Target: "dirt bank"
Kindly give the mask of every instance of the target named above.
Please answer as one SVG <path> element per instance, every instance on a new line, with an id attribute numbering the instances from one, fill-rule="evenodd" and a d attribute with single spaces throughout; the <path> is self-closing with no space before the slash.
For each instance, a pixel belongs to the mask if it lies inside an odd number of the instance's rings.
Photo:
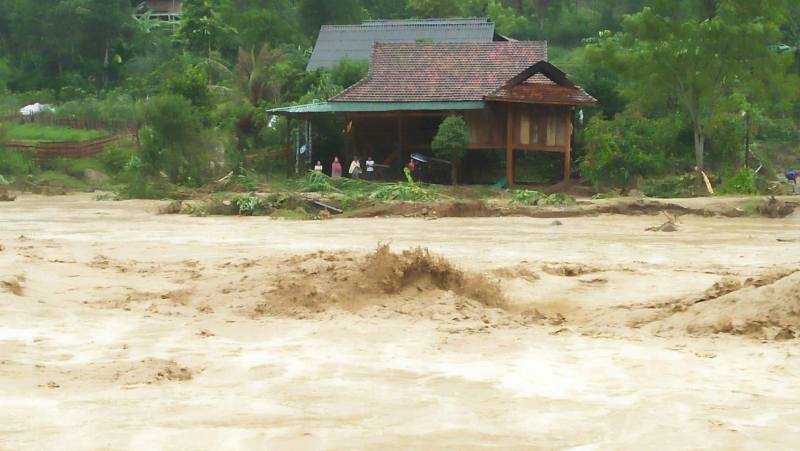
<path id="1" fill-rule="evenodd" d="M 792 214 L 800 203 L 794 197 L 776 198 L 747 197 L 743 198 L 711 198 L 702 203 L 691 199 L 673 200 L 624 198 L 601 200 L 582 200 L 577 205 L 541 207 L 513 206 L 475 201 L 470 202 L 402 203 L 384 204 L 351 212 L 346 216 L 357 218 L 380 217 L 424 217 L 428 218 L 449 217 L 507 217 L 562 218 L 596 216 L 609 214 L 633 216 L 640 215 L 656 215 L 666 212 L 674 216 L 691 215 L 710 217 L 719 216 L 733 218 L 751 216 L 761 216 L 773 218 L 781 218 Z"/>

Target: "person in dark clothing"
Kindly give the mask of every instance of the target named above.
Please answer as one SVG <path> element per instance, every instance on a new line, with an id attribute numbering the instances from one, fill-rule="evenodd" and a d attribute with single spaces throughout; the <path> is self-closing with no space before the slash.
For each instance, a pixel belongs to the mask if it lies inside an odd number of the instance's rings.
<path id="1" fill-rule="evenodd" d="M 796 193 L 798 172 L 794 170 L 786 170 L 785 175 L 786 179 L 794 184 L 793 191 L 794 193 L 795 191 Z"/>

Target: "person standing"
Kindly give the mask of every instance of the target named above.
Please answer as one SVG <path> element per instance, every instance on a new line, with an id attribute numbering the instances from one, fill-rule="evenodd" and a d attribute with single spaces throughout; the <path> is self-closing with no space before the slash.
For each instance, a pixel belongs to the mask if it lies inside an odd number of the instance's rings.
<path id="1" fill-rule="evenodd" d="M 797 184 L 798 172 L 794 170 L 786 170 L 785 175 L 786 179 L 794 185 L 793 188 L 793 193 L 795 193 L 797 189 Z"/>
<path id="2" fill-rule="evenodd" d="M 340 162 L 339 161 L 338 157 L 335 157 L 331 165 L 331 177 L 336 178 L 338 178 L 342 176 L 342 166 Z"/>
<path id="3" fill-rule="evenodd" d="M 420 167 L 419 163 L 412 158 L 411 158 L 407 164 L 406 166 L 409 171 L 409 173 L 413 180 L 418 181 L 419 181 L 419 173 Z"/>
<path id="4" fill-rule="evenodd" d="M 370 156 L 369 156 L 365 163 L 366 167 L 366 179 L 371 181 L 374 180 L 375 163 L 372 157 Z"/>
<path id="5" fill-rule="evenodd" d="M 323 166 L 321 162 L 321 161 L 317 160 L 316 165 L 314 167 L 314 171 L 319 172 L 321 173 L 323 170 Z"/>
<path id="6" fill-rule="evenodd" d="M 360 178 L 361 172 L 361 167 L 360 162 L 357 156 L 356 156 L 351 163 L 351 164 L 348 171 L 351 177 L 356 179 Z"/>

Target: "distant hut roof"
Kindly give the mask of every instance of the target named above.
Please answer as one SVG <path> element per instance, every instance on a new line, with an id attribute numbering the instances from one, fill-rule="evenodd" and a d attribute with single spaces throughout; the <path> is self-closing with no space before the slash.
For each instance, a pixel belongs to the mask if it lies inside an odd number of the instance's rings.
<path id="1" fill-rule="evenodd" d="M 167 18 L 176 18 L 180 16 L 182 11 L 182 0 L 144 0 L 137 9 L 137 15 L 143 15 L 146 11 L 150 11 L 152 17 Z"/>
<path id="2" fill-rule="evenodd" d="M 412 43 L 420 41 L 427 41 L 441 43 L 469 43 L 505 41 L 510 39 L 495 33 L 495 25 L 486 18 L 467 18 L 461 19 L 386 20 L 367 20 L 358 25 L 322 25 L 314 50 L 307 67 L 308 70 L 333 67 L 343 58 L 358 60 L 370 60 L 373 46 L 376 42 L 385 43 Z"/>

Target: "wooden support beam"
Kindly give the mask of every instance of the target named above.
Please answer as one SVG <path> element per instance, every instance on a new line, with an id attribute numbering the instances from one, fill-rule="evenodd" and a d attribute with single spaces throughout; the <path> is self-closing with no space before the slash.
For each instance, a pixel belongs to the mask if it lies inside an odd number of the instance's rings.
<path id="1" fill-rule="evenodd" d="M 556 153 L 565 153 L 566 151 L 565 146 L 551 146 L 532 144 L 527 145 L 521 144 L 514 144 L 512 148 L 516 151 L 536 151 Z M 485 144 L 469 145 L 464 149 L 468 151 L 473 150 L 504 150 L 506 146 L 504 143 L 497 143 L 495 144 Z M 413 145 L 407 147 L 412 149 L 421 148 L 429 148 L 431 146 Z"/>
<path id="2" fill-rule="evenodd" d="M 403 114 L 399 114 L 398 117 L 398 143 L 399 155 L 403 158 L 405 157 L 404 134 L 404 126 L 405 118 Z"/>
<path id="3" fill-rule="evenodd" d="M 514 174 L 513 141 L 513 113 L 510 104 L 507 108 L 507 122 L 506 145 L 506 175 L 508 187 L 512 188 L 514 184 Z"/>
<path id="4" fill-rule="evenodd" d="M 564 178 L 563 176 L 565 182 L 570 180 L 571 172 L 571 144 L 572 126 L 571 113 L 568 112 L 565 116 L 565 124 L 564 131 L 565 135 L 564 142 Z"/>
<path id="5" fill-rule="evenodd" d="M 356 125 L 356 121 L 350 119 L 349 124 L 350 124 L 350 128 L 349 132 L 351 140 L 351 160 L 353 156 L 365 157 L 361 155 L 359 153 L 358 141 L 358 137 Z"/>
<path id="6" fill-rule="evenodd" d="M 566 151 L 565 146 L 555 146 L 539 145 L 535 144 L 525 145 L 517 144 L 514 146 L 515 150 L 526 151 L 540 151 L 544 152 L 565 153 Z"/>
<path id="7" fill-rule="evenodd" d="M 375 112 L 371 113 L 361 112 L 348 113 L 349 117 L 366 118 L 394 118 L 400 116 L 400 115 L 408 117 L 446 117 L 449 113 L 446 111 L 432 111 L 428 112 L 424 111 L 405 111 L 401 113 L 397 112 Z"/>
<path id="8" fill-rule="evenodd" d="M 287 171 L 287 176 L 291 178 L 292 172 L 291 155 L 292 151 L 291 140 L 291 117 L 287 116 L 286 142 L 285 154 Z"/>

